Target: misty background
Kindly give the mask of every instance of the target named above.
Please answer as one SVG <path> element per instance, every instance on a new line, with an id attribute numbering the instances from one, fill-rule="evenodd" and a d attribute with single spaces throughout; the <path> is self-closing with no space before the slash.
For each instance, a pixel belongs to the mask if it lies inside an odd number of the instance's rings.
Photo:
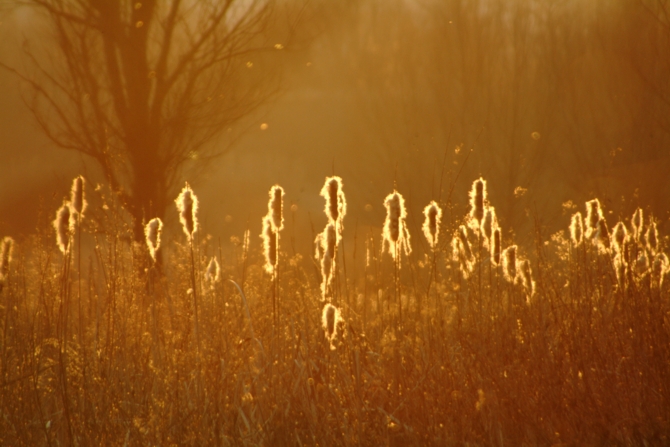
<path id="1" fill-rule="evenodd" d="M 187 170 L 181 174 L 199 196 L 202 231 L 225 242 L 249 228 L 257 251 L 262 217 L 266 213 L 268 189 L 277 182 L 285 188 L 285 239 L 294 238 L 296 251 L 308 253 L 313 239 L 312 226 L 318 233 L 326 222 L 320 190 L 327 175 L 341 175 L 348 204 L 345 238 L 380 232 L 385 213 L 382 200 L 396 187 L 406 198 L 414 244 L 420 244 L 421 209 L 432 199 L 451 202 L 454 207 L 447 220 L 458 220 L 467 210 L 467 192 L 475 178 L 482 176 L 488 181 L 489 200 L 496 208 L 505 244 L 530 241 L 536 220 L 546 236 L 568 226 L 570 213 L 584 210 L 584 202 L 598 196 L 603 204 L 611 228 L 618 218 L 628 218 L 639 205 L 658 220 L 661 234 L 667 233 L 670 161 L 670 2 L 662 0 L 605 0 L 556 2 L 547 0 L 363 0 L 308 4 L 298 30 L 289 43 L 279 31 L 276 52 L 248 63 L 248 70 L 265 70 L 281 88 L 268 102 L 210 143 L 230 149 L 203 169 Z M 67 194 L 73 177 L 81 173 L 94 184 L 104 182 L 97 167 L 79 153 L 59 149 L 43 135 L 23 101 L 20 79 L 0 68 L 0 234 L 19 238 L 35 232 L 41 211 L 45 226 Z M 0 10 L 0 60 L 19 69 L 25 65 L 24 41 L 49 43 L 29 9 L 21 7 Z M 177 213 L 167 212 L 167 228 L 176 231 Z"/>

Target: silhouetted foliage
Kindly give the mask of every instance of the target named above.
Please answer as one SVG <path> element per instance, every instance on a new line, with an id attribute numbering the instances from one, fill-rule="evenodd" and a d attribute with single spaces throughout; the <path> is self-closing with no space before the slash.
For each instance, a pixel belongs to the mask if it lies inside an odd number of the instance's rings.
<path id="1" fill-rule="evenodd" d="M 177 188 L 180 174 L 186 166 L 201 166 L 230 148 L 230 144 L 211 144 L 213 138 L 256 110 L 279 90 L 278 62 L 267 55 L 284 47 L 269 38 L 273 31 L 285 32 L 293 26 L 286 6 L 271 0 L 172 1 L 30 0 L 30 4 L 48 28 L 50 39 L 40 38 L 38 47 L 26 40 L 25 55 L 30 64 L 22 71 L 11 68 L 27 85 L 25 100 L 44 131 L 59 147 L 77 151 L 94 160 L 134 221 L 135 240 L 142 240 L 144 224 L 153 217 L 162 217 Z"/>

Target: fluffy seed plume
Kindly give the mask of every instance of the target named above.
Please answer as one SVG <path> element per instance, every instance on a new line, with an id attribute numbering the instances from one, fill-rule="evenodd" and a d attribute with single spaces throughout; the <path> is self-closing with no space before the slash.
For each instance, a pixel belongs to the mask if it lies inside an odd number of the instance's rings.
<path id="1" fill-rule="evenodd" d="M 457 233 L 455 233 L 452 239 L 452 261 L 457 262 L 463 263 L 466 259 L 464 253 L 465 251 L 460 240 Z"/>
<path id="2" fill-rule="evenodd" d="M 68 202 L 64 202 L 57 212 L 56 218 L 52 224 L 56 232 L 57 244 L 60 250 L 63 254 L 67 254 L 70 246 L 70 235 L 73 229 L 74 222 L 71 218 L 70 204 Z"/>
<path id="3" fill-rule="evenodd" d="M 263 220 L 263 225 L 262 234 L 259 236 L 263 239 L 264 253 L 266 261 L 264 267 L 267 273 L 274 275 L 277 264 L 277 249 L 279 234 L 273 230 L 272 217 L 267 215 Z"/>
<path id="4" fill-rule="evenodd" d="M 474 267 L 474 260 L 469 241 L 467 237 L 467 228 L 462 224 L 456 231 L 452 240 L 452 258 L 454 261 L 459 263 L 459 266 L 464 278 L 468 278 Z"/>
<path id="5" fill-rule="evenodd" d="M 337 247 L 337 233 L 335 227 L 331 222 L 326 227 L 324 231 L 324 236 L 322 240 L 324 250 L 325 254 L 333 258 L 335 257 L 335 251 Z"/>
<path id="6" fill-rule="evenodd" d="M 320 242 L 321 248 L 317 248 L 317 256 L 320 256 L 322 280 L 321 288 L 323 298 L 326 298 L 328 288 L 332 282 L 333 272 L 335 265 L 336 250 L 338 242 L 338 238 L 337 231 L 333 222 L 329 222 L 323 232 L 317 237 L 317 241 Z"/>
<path id="7" fill-rule="evenodd" d="M 85 199 L 84 188 L 84 178 L 81 176 L 77 176 L 73 181 L 71 189 L 71 202 L 72 212 L 82 217 L 84 212 L 87 207 L 87 203 Z"/>
<path id="8" fill-rule="evenodd" d="M 639 242 L 641 237 L 643 233 L 644 222 L 643 211 L 641 208 L 637 208 L 633 215 L 631 219 L 631 224 L 633 232 L 633 237 L 636 242 Z"/>
<path id="9" fill-rule="evenodd" d="M 635 248 L 633 243 L 625 243 L 623 247 L 622 253 L 623 257 L 622 258 L 626 264 L 627 265 L 632 265 L 634 262 L 634 258 L 636 250 L 633 249 Z M 631 237 L 629 237 L 629 242 L 631 239 Z"/>
<path id="10" fill-rule="evenodd" d="M 610 236 L 608 228 L 605 219 L 601 218 L 598 222 L 597 227 L 596 237 L 598 244 L 599 250 L 606 252 L 610 244 Z"/>
<path id="11" fill-rule="evenodd" d="M 324 306 L 322 313 L 322 326 L 326 337 L 330 344 L 331 350 L 335 350 L 336 349 L 333 343 L 338 333 L 338 326 L 341 320 L 340 312 L 338 308 L 329 303 Z"/>
<path id="12" fill-rule="evenodd" d="M 326 253 L 325 253 L 321 260 L 321 268 L 322 280 L 321 285 L 322 299 L 325 300 L 328 292 L 328 287 L 331 283 L 333 267 L 334 262 L 333 258 Z"/>
<path id="13" fill-rule="evenodd" d="M 407 215 L 405 207 L 404 199 L 400 193 L 394 191 L 385 198 L 384 204 L 387 210 L 386 218 L 383 230 L 384 247 L 390 253 L 395 261 L 401 250 L 403 250 L 407 256 L 411 253 L 410 236 L 405 221 Z"/>
<path id="14" fill-rule="evenodd" d="M 0 281 L 4 281 L 8 274 L 13 252 L 14 241 L 11 237 L 7 236 L 2 241 L 0 249 Z"/>
<path id="15" fill-rule="evenodd" d="M 494 207 L 488 206 L 485 208 L 484 217 L 481 226 L 481 230 L 484 235 L 485 239 L 485 243 L 487 247 L 490 247 L 492 242 L 491 239 L 494 231 L 497 227 L 497 219 Z"/>
<path id="16" fill-rule="evenodd" d="M 586 222 L 586 238 L 591 238 L 595 236 L 598 230 L 598 223 L 602 218 L 602 212 L 599 201 L 597 198 L 590 201 L 586 202 L 587 213 Z"/>
<path id="17" fill-rule="evenodd" d="M 653 219 L 651 219 L 646 234 L 646 246 L 649 251 L 653 254 L 657 253 L 658 247 L 658 233 L 656 223 Z"/>
<path id="18" fill-rule="evenodd" d="M 471 208 L 470 213 L 470 222 L 472 223 L 473 229 L 479 229 L 484 215 L 484 208 L 487 198 L 486 181 L 481 177 L 474 181 L 470 193 L 470 204 Z"/>
<path id="19" fill-rule="evenodd" d="M 618 222 L 615 226 L 612 231 L 612 235 L 611 246 L 612 250 L 619 254 L 623 253 L 624 247 L 628 234 L 625 224 L 622 222 Z"/>
<path id="20" fill-rule="evenodd" d="M 404 207 L 400 205 L 401 197 L 398 193 L 393 193 L 386 197 L 384 204 L 387 209 L 387 215 L 384 227 L 384 238 L 391 242 L 396 243 L 400 238 L 401 233 L 400 230 L 400 221 Z"/>
<path id="21" fill-rule="evenodd" d="M 346 201 L 343 189 L 342 179 L 338 176 L 326 177 L 324 185 L 319 194 L 326 200 L 326 203 L 324 211 L 330 222 L 334 224 L 339 234 L 341 234 L 343 227 L 343 220 L 346 214 Z"/>
<path id="22" fill-rule="evenodd" d="M 152 218 L 146 225 L 144 230 L 145 234 L 146 243 L 150 254 L 155 263 L 156 260 L 156 254 L 160 247 L 161 241 L 161 234 L 163 225 L 160 218 Z"/>
<path id="23" fill-rule="evenodd" d="M 282 187 L 278 185 L 274 185 L 269 192 L 268 215 L 271 219 L 272 228 L 275 233 L 283 229 L 283 201 L 284 191 Z"/>
<path id="24" fill-rule="evenodd" d="M 465 256 L 466 256 L 469 261 L 473 258 L 473 254 L 471 248 L 467 235 L 467 229 L 464 225 L 460 225 L 457 231 L 457 235 L 463 246 Z"/>
<path id="25" fill-rule="evenodd" d="M 516 275 L 517 268 L 516 267 L 516 256 L 517 246 L 513 245 L 503 251 L 503 271 L 505 279 L 509 282 L 514 282 Z"/>
<path id="26" fill-rule="evenodd" d="M 217 257 L 212 257 L 209 263 L 205 273 L 205 280 L 212 285 L 220 281 L 220 266 L 216 258 Z"/>
<path id="27" fill-rule="evenodd" d="M 425 218 L 422 228 L 425 236 L 432 250 L 435 250 L 438 242 L 439 230 L 442 215 L 442 211 L 435 201 L 431 201 L 424 209 L 423 211 Z"/>
<path id="28" fill-rule="evenodd" d="M 519 263 L 519 267 L 518 271 L 519 279 L 529 297 L 533 296 L 535 292 L 535 283 L 532 277 L 532 271 L 529 260 L 524 259 Z"/>
<path id="29" fill-rule="evenodd" d="M 323 242 L 323 233 L 319 233 L 315 238 L 314 243 L 315 247 L 315 251 L 314 255 L 317 262 L 321 262 L 322 259 L 324 255 Z"/>
<path id="30" fill-rule="evenodd" d="M 491 248 L 491 258 L 494 265 L 496 266 L 500 265 L 501 259 L 501 232 L 499 228 L 495 228 L 493 235 L 493 240 Z"/>
<path id="31" fill-rule="evenodd" d="M 466 280 L 469 276 L 470 272 L 470 266 L 469 261 L 466 257 L 464 248 L 462 243 L 456 234 L 452 239 L 452 257 L 453 261 L 459 263 L 459 268 L 463 275 Z"/>
<path id="32" fill-rule="evenodd" d="M 191 241 L 195 232 L 197 232 L 198 228 L 197 212 L 198 210 L 198 200 L 187 182 L 175 201 L 179 214 L 181 224 L 188 240 Z"/>
<path id="33" fill-rule="evenodd" d="M 634 267 L 635 274 L 640 278 L 645 276 L 649 270 L 649 257 L 643 252 L 641 252 L 635 262 Z"/>
<path id="34" fill-rule="evenodd" d="M 583 227 L 583 218 L 581 212 L 576 212 L 572 217 L 570 227 L 570 233 L 572 242 L 574 246 L 578 246 L 582 243 L 584 230 Z"/>
<path id="35" fill-rule="evenodd" d="M 652 277 L 653 281 L 652 284 L 659 288 L 662 287 L 663 280 L 665 275 L 670 271 L 670 263 L 667 256 L 663 253 L 659 253 L 655 255 L 654 260 L 652 266 Z"/>

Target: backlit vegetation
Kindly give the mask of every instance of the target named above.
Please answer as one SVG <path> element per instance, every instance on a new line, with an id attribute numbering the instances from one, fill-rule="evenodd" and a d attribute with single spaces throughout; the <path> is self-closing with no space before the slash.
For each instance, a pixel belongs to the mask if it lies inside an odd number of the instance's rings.
<path id="1" fill-rule="evenodd" d="M 347 223 L 345 189 L 340 177 L 328 177 L 322 190 L 327 224 L 315 240 L 315 252 L 303 256 L 280 242 L 280 232 L 291 230 L 290 220 L 284 220 L 283 199 L 292 195 L 277 184 L 270 189 L 267 215 L 232 241 L 213 241 L 197 218 L 197 195 L 187 184 L 175 203 L 183 231 L 164 232 L 160 219 L 149 219 L 145 227 L 146 244 L 132 243 L 133 225 L 122 220 L 113 203 L 105 204 L 105 233 L 91 219 L 100 196 L 86 205 L 85 180 L 75 178 L 71 200 L 45 220 L 33 236 L 17 243 L 5 237 L 0 256 L 0 445 L 578 445 L 667 444 L 670 439 L 670 304 L 666 276 L 670 269 L 664 235 L 658 233 L 656 220 L 638 209 L 631 218 L 606 222 L 602 204 L 595 198 L 572 216 L 565 216 L 564 230 L 549 236 L 537 225 L 531 246 L 517 245 L 486 195 L 496 185 L 481 178 L 473 181 L 469 211 L 462 213 L 448 203 L 413 204 L 396 191 L 378 201 L 387 208 L 387 221 L 367 230 Z"/>

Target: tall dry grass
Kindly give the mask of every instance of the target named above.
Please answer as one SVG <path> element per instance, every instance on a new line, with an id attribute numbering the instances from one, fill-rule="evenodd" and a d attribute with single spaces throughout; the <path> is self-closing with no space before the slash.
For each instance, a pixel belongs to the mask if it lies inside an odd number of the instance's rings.
<path id="1" fill-rule="evenodd" d="M 564 231 L 548 236 L 537 223 L 532 246 L 517 245 L 502 221 L 500 227 L 483 190 L 474 185 L 473 209 L 452 222 L 440 217 L 462 215 L 444 202 L 427 206 L 424 234 L 416 227 L 413 250 L 395 258 L 382 253 L 384 242 L 377 228 L 348 239 L 360 247 L 338 250 L 333 222 L 331 256 L 337 258 L 324 294 L 321 259 L 290 253 L 280 246 L 271 258 L 272 275 L 261 246 L 248 241 L 250 230 L 230 241 L 229 256 L 184 214 L 187 239 L 166 233 L 147 236 L 148 245 L 127 242 L 133 227 L 111 208 L 104 233 L 86 218 L 78 227 L 93 247 L 74 263 L 69 217 L 57 250 L 54 229 L 45 221 L 34 235 L 13 245 L 13 254 L 3 261 L 0 300 L 0 445 L 662 445 L 670 442 L 670 309 L 665 238 L 658 234 L 657 223 L 638 212 L 632 222 L 611 223 L 610 244 L 604 245 L 605 215 L 599 202 L 588 202 L 586 226 L 579 215 L 565 221 Z M 412 202 L 404 212 L 396 210 L 398 240 L 413 231 Z M 264 221 L 272 233 L 281 225 L 275 206 Z M 160 245 L 163 267 L 156 269 L 154 257 Z M 343 212 L 327 206 L 334 222 Z M 150 221 L 147 233 L 160 229 L 158 221 Z M 348 261 L 349 279 L 339 272 Z M 355 258 L 356 250 L 365 250 L 365 259 Z"/>

